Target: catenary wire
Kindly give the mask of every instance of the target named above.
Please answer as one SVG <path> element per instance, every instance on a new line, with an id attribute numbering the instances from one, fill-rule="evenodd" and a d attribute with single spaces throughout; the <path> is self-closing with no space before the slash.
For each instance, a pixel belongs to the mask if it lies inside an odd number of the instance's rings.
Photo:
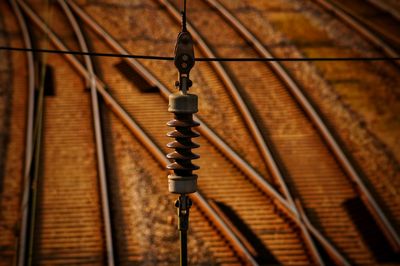
<path id="1" fill-rule="evenodd" d="M 287 62 L 315 61 L 399 61 L 400 57 L 325 57 L 303 58 L 278 57 L 270 58 L 249 58 L 218 57 L 214 58 L 196 58 L 196 61 L 201 62 L 209 62 L 213 61 L 226 62 L 270 62 L 274 61 Z M 20 48 L 16 47 L 0 46 L 0 50 L 12 51 L 40 53 L 61 54 L 84 55 L 103 57 L 131 58 L 138 59 L 150 60 L 167 61 L 173 61 L 174 57 L 163 56 L 141 55 L 124 54 L 108 53 L 88 52 L 74 51 L 54 50 L 48 49 L 40 49 Z"/>

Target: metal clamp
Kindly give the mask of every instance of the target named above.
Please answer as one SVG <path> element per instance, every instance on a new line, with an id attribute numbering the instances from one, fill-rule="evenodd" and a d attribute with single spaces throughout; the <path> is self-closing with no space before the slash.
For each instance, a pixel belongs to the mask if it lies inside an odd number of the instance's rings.
<path id="1" fill-rule="evenodd" d="M 178 70 L 179 74 L 179 80 L 176 84 L 180 91 L 181 91 L 185 94 L 192 85 L 189 75 L 191 70 L 195 66 L 194 43 L 192 37 L 186 28 L 186 14 L 185 10 L 182 14 L 182 30 L 179 34 L 177 40 L 175 48 L 175 57 L 174 61 L 175 65 Z"/>

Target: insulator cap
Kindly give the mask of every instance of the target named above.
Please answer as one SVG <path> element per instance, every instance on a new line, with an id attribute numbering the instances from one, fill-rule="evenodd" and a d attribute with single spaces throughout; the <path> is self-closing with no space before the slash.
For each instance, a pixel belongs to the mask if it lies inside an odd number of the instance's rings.
<path id="1" fill-rule="evenodd" d="M 197 113 L 198 111 L 198 99 L 197 95 L 191 94 L 183 94 L 182 92 L 178 92 L 178 93 L 171 94 L 169 97 L 169 106 L 168 111 L 173 113 L 180 114 L 190 114 Z"/>
<path id="2" fill-rule="evenodd" d="M 169 190 L 171 193 L 180 194 L 186 194 L 193 193 L 197 191 L 197 175 L 187 176 L 181 176 L 173 175 L 173 174 L 168 176 Z"/>

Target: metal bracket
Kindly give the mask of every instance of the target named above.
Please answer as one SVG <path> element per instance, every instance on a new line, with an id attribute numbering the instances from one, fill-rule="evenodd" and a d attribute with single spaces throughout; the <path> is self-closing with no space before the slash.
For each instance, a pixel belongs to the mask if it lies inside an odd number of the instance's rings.
<path id="1" fill-rule="evenodd" d="M 184 12 L 183 16 L 183 20 L 182 24 L 183 24 L 182 30 L 178 35 L 176 44 L 175 49 L 175 57 L 174 61 L 175 65 L 178 70 L 179 74 L 179 80 L 176 85 L 184 93 L 186 93 L 188 89 L 192 86 L 192 82 L 189 77 L 191 70 L 195 64 L 194 44 L 191 34 L 186 30 L 185 21 L 186 16 Z"/>
<path id="2" fill-rule="evenodd" d="M 183 231 L 187 231 L 189 226 L 189 215 L 190 207 L 192 206 L 192 202 L 190 198 L 185 194 L 184 194 L 179 197 L 179 199 L 175 202 L 175 206 L 179 209 L 177 209 L 179 219 L 178 230 Z"/>

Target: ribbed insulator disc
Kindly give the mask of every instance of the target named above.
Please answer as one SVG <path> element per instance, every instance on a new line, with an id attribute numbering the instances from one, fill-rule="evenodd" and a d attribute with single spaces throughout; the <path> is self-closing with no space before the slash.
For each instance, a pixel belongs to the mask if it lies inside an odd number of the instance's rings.
<path id="1" fill-rule="evenodd" d="M 200 125 L 198 122 L 191 120 L 186 121 L 184 120 L 179 120 L 175 119 L 170 121 L 166 124 L 170 127 L 196 127 Z"/>
<path id="2" fill-rule="evenodd" d="M 200 145 L 189 140 L 183 139 L 181 139 L 176 141 L 168 143 L 167 146 L 168 148 L 179 149 L 186 149 L 184 148 L 190 149 L 194 149 L 200 147 Z"/>
<path id="3" fill-rule="evenodd" d="M 167 158 L 169 159 L 178 160 L 194 160 L 200 158 L 200 156 L 191 152 L 189 148 L 188 150 L 176 151 L 175 151 L 171 153 L 167 154 Z"/>
<path id="4" fill-rule="evenodd" d="M 188 171 L 192 171 L 200 169 L 200 167 L 191 163 L 191 162 L 183 164 L 179 164 L 176 162 L 169 164 L 167 167 L 168 170 L 177 170 Z"/>
<path id="5" fill-rule="evenodd" d="M 191 131 L 187 130 L 185 132 L 176 130 L 167 133 L 167 136 L 173 138 L 195 138 L 200 136 L 199 134 L 190 130 Z"/>

